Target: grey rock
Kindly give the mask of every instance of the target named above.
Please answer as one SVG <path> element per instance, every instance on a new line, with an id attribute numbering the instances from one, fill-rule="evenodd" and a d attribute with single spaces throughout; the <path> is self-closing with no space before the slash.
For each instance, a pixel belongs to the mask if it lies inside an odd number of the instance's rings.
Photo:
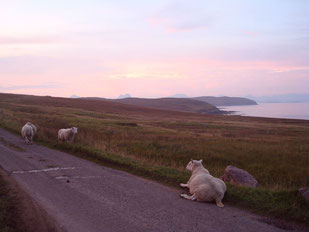
<path id="1" fill-rule="evenodd" d="M 246 171 L 238 168 L 231 165 L 230 165 L 226 167 L 224 175 L 221 178 L 223 181 L 238 185 L 245 186 L 253 187 L 257 187 L 258 183 L 258 181 L 250 174 Z"/>

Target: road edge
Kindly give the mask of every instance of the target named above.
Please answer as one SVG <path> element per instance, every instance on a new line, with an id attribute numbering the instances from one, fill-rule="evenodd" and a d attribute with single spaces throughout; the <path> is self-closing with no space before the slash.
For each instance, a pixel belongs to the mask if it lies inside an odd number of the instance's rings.
<path id="1" fill-rule="evenodd" d="M 59 226 L 55 221 L 45 210 L 40 207 L 38 203 L 29 196 L 22 188 L 13 177 L 11 177 L 9 173 L 0 165 L 0 174 L 7 184 L 10 191 L 10 195 L 12 195 L 16 200 L 17 208 L 20 215 L 18 216 L 21 218 L 20 225 L 18 225 L 19 229 L 23 228 L 22 231 L 37 232 L 67 232 Z"/>

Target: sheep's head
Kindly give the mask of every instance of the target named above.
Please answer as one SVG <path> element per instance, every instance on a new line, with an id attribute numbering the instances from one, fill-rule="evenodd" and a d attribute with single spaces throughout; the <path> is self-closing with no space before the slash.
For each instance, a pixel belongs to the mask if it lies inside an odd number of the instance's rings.
<path id="1" fill-rule="evenodd" d="M 200 161 L 196 160 L 192 160 L 191 158 L 191 161 L 187 164 L 186 169 L 189 171 L 193 171 L 194 168 L 198 166 L 201 166 L 203 161 L 204 160 L 198 160 Z"/>
<path id="2" fill-rule="evenodd" d="M 72 127 L 71 129 L 74 134 L 77 134 L 78 130 L 78 128 L 76 127 Z"/>

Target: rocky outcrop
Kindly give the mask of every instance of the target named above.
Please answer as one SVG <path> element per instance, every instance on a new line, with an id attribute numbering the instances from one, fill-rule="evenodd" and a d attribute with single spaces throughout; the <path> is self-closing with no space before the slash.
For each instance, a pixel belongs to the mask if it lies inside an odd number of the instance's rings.
<path id="1" fill-rule="evenodd" d="M 253 187 L 257 187 L 258 183 L 258 181 L 250 174 L 246 171 L 238 168 L 231 165 L 230 165 L 226 167 L 224 175 L 221 178 L 223 181 L 238 185 L 245 186 Z"/>

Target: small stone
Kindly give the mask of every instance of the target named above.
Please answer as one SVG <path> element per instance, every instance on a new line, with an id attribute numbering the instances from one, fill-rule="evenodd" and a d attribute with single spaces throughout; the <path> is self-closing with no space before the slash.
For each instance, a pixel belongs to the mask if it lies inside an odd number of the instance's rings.
<path id="1" fill-rule="evenodd" d="M 305 188 L 302 188 L 298 189 L 299 194 L 303 197 L 308 204 L 309 204 L 309 187 Z"/>
<path id="2" fill-rule="evenodd" d="M 305 188 L 299 188 L 298 191 L 300 194 L 304 194 L 305 192 L 309 190 L 309 187 Z"/>

